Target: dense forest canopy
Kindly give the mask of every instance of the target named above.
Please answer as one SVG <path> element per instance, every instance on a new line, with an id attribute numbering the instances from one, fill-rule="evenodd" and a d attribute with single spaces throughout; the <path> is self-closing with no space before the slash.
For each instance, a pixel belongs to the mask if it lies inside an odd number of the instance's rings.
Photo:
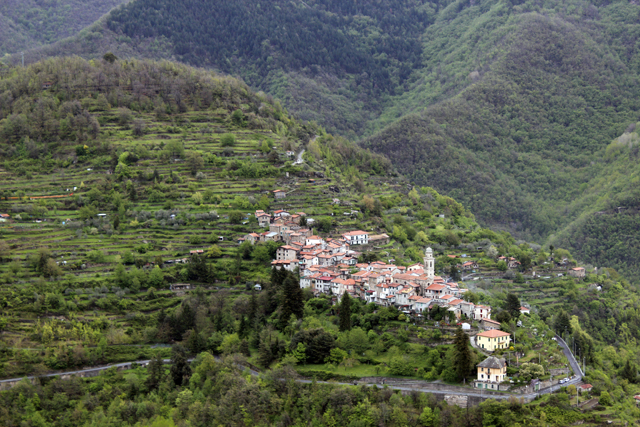
<path id="1" fill-rule="evenodd" d="M 55 42 L 64 38 L 76 35 L 82 29 L 92 24 L 110 10 L 129 0 L 7 0 L 0 2 L 0 55 L 15 53 L 20 51 Z"/>

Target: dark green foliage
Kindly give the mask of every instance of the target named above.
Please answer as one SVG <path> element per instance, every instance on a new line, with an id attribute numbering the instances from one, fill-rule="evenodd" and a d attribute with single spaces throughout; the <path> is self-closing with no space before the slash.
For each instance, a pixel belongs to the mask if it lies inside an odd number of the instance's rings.
<path id="1" fill-rule="evenodd" d="M 339 327 L 340 331 L 347 331 L 351 329 L 351 304 L 352 306 L 351 298 L 348 292 L 345 292 L 342 296 L 341 301 L 339 307 Z"/>
<path id="2" fill-rule="evenodd" d="M 520 312 L 521 304 L 519 298 L 514 293 L 509 293 L 506 300 L 505 305 L 505 310 L 509 313 L 511 317 L 516 319 L 520 316 Z"/>
<path id="3" fill-rule="evenodd" d="M 155 390 L 158 388 L 164 377 L 164 366 L 162 358 L 158 355 L 149 362 L 148 369 L 148 375 L 145 384 L 149 391 Z"/>
<path id="4" fill-rule="evenodd" d="M 631 360 L 627 360 L 625 364 L 620 373 L 620 376 L 625 379 L 632 383 L 636 383 L 638 380 L 638 370 L 636 365 Z"/>
<path id="5" fill-rule="evenodd" d="M 187 266 L 187 274 L 189 280 L 195 280 L 205 282 L 207 282 L 211 276 L 211 272 L 210 267 L 206 260 L 206 257 L 202 254 L 192 254 L 189 259 Z"/>
<path id="6" fill-rule="evenodd" d="M 287 272 L 286 278 L 284 279 L 282 287 L 283 288 L 280 318 L 280 326 L 283 330 L 287 325 L 292 314 L 299 319 L 303 317 L 304 302 L 304 298 L 302 290 L 299 284 L 299 280 L 292 274 Z"/>
<path id="7" fill-rule="evenodd" d="M 501 323 L 505 323 L 505 324 L 510 322 L 512 317 L 511 316 L 510 312 L 506 310 L 502 310 L 495 314 L 495 315 L 494 319 L 499 322 Z"/>
<path id="8" fill-rule="evenodd" d="M 474 359 L 472 351 L 470 347 L 469 337 L 462 330 L 460 326 L 456 330 L 454 341 L 454 359 L 453 364 L 458 381 L 460 381 L 468 375 L 474 363 Z"/>
<path id="9" fill-rule="evenodd" d="M 292 338 L 290 346 L 291 349 L 295 349 L 299 343 L 303 343 L 306 347 L 307 363 L 317 364 L 318 363 L 324 363 L 325 358 L 329 356 L 331 349 L 335 348 L 335 338 L 323 329 L 313 329 L 311 330 L 303 330 L 296 333 Z"/>
<path id="10" fill-rule="evenodd" d="M 302 4 L 279 0 L 271 1 L 268 7 L 254 1 L 188 0 L 177 3 L 166 0 L 140 0 L 114 11 L 107 19 L 108 29 L 131 38 L 162 38 L 169 41 L 175 56 L 190 64 L 213 67 L 227 73 L 238 74 L 250 84 L 285 98 L 302 110 L 302 117 L 309 120 L 321 119 L 332 129 L 341 129 L 348 132 L 360 131 L 363 121 L 372 115 L 361 106 L 363 98 L 371 109 L 380 110 L 379 99 L 401 90 L 415 68 L 420 66 L 422 51 L 420 39 L 424 30 L 435 18 L 435 11 L 446 6 L 446 2 L 429 3 L 423 0 L 400 3 L 389 0 L 360 3 L 329 0 L 321 0 Z M 330 87 L 320 79 L 310 85 L 304 81 L 327 73 L 349 88 L 337 96 L 327 91 Z M 244 124 L 241 112 L 232 119 L 238 125 Z M 290 76 L 287 82 L 280 81 L 283 73 Z M 297 32 L 281 31 L 285 28 L 295 28 Z"/>
<path id="11" fill-rule="evenodd" d="M 187 360 L 187 351 L 183 346 L 179 345 L 175 345 L 172 349 L 171 363 L 170 374 L 173 382 L 176 386 L 180 386 L 184 383 L 188 382 L 188 380 L 191 375 L 191 369 Z"/>
<path id="12" fill-rule="evenodd" d="M 110 10 L 124 2 L 124 0 L 65 0 L 49 1 L 26 0 L 17 2 L 0 2 L 0 24 L 2 28 L 0 42 L 0 53 L 12 53 L 46 44 L 53 43 L 63 38 L 72 36 L 93 23 Z"/>
<path id="13" fill-rule="evenodd" d="M 232 224 L 238 224 L 242 221 L 243 215 L 240 211 L 231 211 L 229 215 L 229 222 Z"/>
<path id="14" fill-rule="evenodd" d="M 569 316 L 565 311 L 561 310 L 560 312 L 556 314 L 554 325 L 555 330 L 559 335 L 563 335 L 565 333 L 572 333 L 572 329 Z"/>

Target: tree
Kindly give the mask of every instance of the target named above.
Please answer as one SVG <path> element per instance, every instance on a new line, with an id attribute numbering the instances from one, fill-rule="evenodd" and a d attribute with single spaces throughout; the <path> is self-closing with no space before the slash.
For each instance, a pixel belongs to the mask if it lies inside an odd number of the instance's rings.
<path id="1" fill-rule="evenodd" d="M 243 112 L 239 109 L 236 109 L 232 114 L 231 118 L 233 123 L 237 126 L 239 126 L 243 127 L 245 124 L 245 116 Z"/>
<path id="2" fill-rule="evenodd" d="M 459 268 L 455 265 L 451 265 L 450 270 L 450 275 L 453 281 L 459 281 L 461 280 L 461 276 Z"/>
<path id="3" fill-rule="evenodd" d="M 297 347 L 298 343 L 304 343 L 306 347 L 307 362 L 314 364 L 323 363 L 332 350 L 336 345 L 335 340 L 332 335 L 321 328 L 306 330 L 302 330 L 296 333 L 291 340 L 290 349 L 292 350 Z"/>
<path id="4" fill-rule="evenodd" d="M 225 335 L 220 346 L 219 345 L 218 351 L 223 354 L 228 355 L 238 353 L 240 352 L 240 346 L 241 342 L 240 338 L 237 333 L 232 333 L 234 334 L 229 334 Z"/>
<path id="5" fill-rule="evenodd" d="M 249 328 L 253 327 L 257 312 L 257 305 L 258 305 L 255 288 L 252 288 L 251 293 L 249 305 L 248 322 L 249 320 Z"/>
<path id="6" fill-rule="evenodd" d="M 186 165 L 192 175 L 195 176 L 198 171 L 204 167 L 204 160 L 202 156 L 199 152 L 193 151 L 189 151 L 186 155 Z"/>
<path id="7" fill-rule="evenodd" d="M 485 255 L 490 258 L 496 258 L 498 254 L 498 252 L 495 246 L 491 245 L 485 251 Z"/>
<path id="8" fill-rule="evenodd" d="M 325 218 L 321 218 L 318 222 L 318 229 L 323 232 L 327 233 L 331 231 L 332 226 L 332 222 L 331 218 L 327 217 L 323 217 Z"/>
<path id="9" fill-rule="evenodd" d="M 266 245 L 260 244 L 253 249 L 252 256 L 254 260 L 260 263 L 266 263 L 270 261 L 271 257 L 269 252 L 269 248 Z"/>
<path id="10" fill-rule="evenodd" d="M 233 211 L 229 213 L 229 222 L 232 224 L 240 224 L 242 220 L 243 216 L 243 214 L 239 211 Z"/>
<path id="11" fill-rule="evenodd" d="M 436 415 L 432 409 L 430 407 L 426 406 L 420 416 L 418 420 L 421 426 L 428 427 L 432 427 L 436 425 L 436 419 L 437 419 Z"/>
<path id="12" fill-rule="evenodd" d="M 325 363 L 331 363 L 337 365 L 338 365 L 343 362 L 342 361 L 348 357 L 348 353 L 343 350 L 338 348 L 334 348 L 330 350 L 329 356 L 325 358 Z"/>
<path id="13" fill-rule="evenodd" d="M 220 142 L 221 140 L 221 145 L 225 147 L 230 147 L 235 145 L 236 139 L 235 135 L 230 133 L 227 133 L 222 136 Z"/>
<path id="14" fill-rule="evenodd" d="M 292 352 L 292 355 L 297 359 L 298 363 L 305 363 L 307 359 L 306 351 L 306 347 L 305 343 L 299 342 L 296 347 Z"/>
<path id="15" fill-rule="evenodd" d="M 542 365 L 533 363 L 523 363 L 520 368 L 520 373 L 522 374 L 529 375 L 533 378 L 538 378 L 544 375 L 544 369 Z"/>
<path id="16" fill-rule="evenodd" d="M 637 373 L 637 368 L 635 364 L 629 360 L 627 360 L 620 374 L 622 378 L 626 379 L 630 382 L 632 383 L 636 383 L 637 381 L 638 374 Z"/>
<path id="17" fill-rule="evenodd" d="M 156 390 L 159 386 L 163 379 L 164 375 L 164 370 L 163 361 L 159 353 L 150 361 L 147 369 L 148 375 L 145 383 L 149 391 Z"/>
<path id="18" fill-rule="evenodd" d="M 599 399 L 599 404 L 603 406 L 610 406 L 614 404 L 610 395 L 607 391 L 603 391 L 600 396 Z"/>
<path id="19" fill-rule="evenodd" d="M 155 266 L 154 266 L 149 275 L 148 282 L 149 285 L 158 288 L 162 287 L 164 283 L 164 275 L 162 271 L 158 265 L 157 265 Z"/>
<path id="20" fill-rule="evenodd" d="M 118 60 L 118 57 L 114 54 L 111 52 L 106 52 L 108 53 L 104 54 L 103 58 L 106 62 L 113 63 Z"/>
<path id="21" fill-rule="evenodd" d="M 520 268 L 521 268 L 523 272 L 531 268 L 532 262 L 531 257 L 528 252 L 523 252 L 518 256 L 518 260 L 520 263 Z"/>
<path id="22" fill-rule="evenodd" d="M 42 272 L 45 277 L 49 277 L 49 278 L 61 276 L 63 274 L 62 271 L 54 259 L 50 258 L 46 261 L 44 268 L 43 266 Z"/>
<path id="23" fill-rule="evenodd" d="M 503 271 L 503 272 L 507 270 L 508 268 L 506 261 L 502 260 L 499 260 L 496 266 L 499 271 Z"/>
<path id="24" fill-rule="evenodd" d="M 185 348 L 181 345 L 175 345 L 172 349 L 171 364 L 170 373 L 173 381 L 176 386 L 180 386 L 187 381 L 191 374 L 191 369 L 188 363 L 187 358 L 187 353 Z"/>
<path id="25" fill-rule="evenodd" d="M 348 292 L 345 291 L 342 297 L 339 308 L 339 327 L 340 331 L 347 331 L 351 329 L 351 298 Z"/>
<path id="26" fill-rule="evenodd" d="M 561 310 L 556 316 L 554 323 L 554 328 L 558 334 L 563 335 L 565 332 L 572 333 L 572 328 L 569 316 L 565 311 Z"/>
<path id="27" fill-rule="evenodd" d="M 460 381 L 467 376 L 473 364 L 473 356 L 469 346 L 469 338 L 460 327 L 458 327 L 455 334 L 454 343 L 454 358 L 453 365 L 459 381 Z"/>
<path id="28" fill-rule="evenodd" d="M 219 246 L 217 245 L 213 245 L 207 250 L 206 255 L 209 258 L 219 258 L 222 256 L 222 252 Z"/>
<path id="29" fill-rule="evenodd" d="M 98 212 L 96 208 L 92 205 L 88 205 L 83 207 L 79 209 L 78 214 L 78 215 L 81 220 L 85 220 L 93 218 L 96 216 Z"/>
<path id="30" fill-rule="evenodd" d="M 508 293 L 506 300 L 505 309 L 510 313 L 511 317 L 516 319 L 521 315 L 520 310 L 521 304 L 519 299 L 514 293 Z"/>
<path id="31" fill-rule="evenodd" d="M 287 325 L 292 314 L 299 319 L 303 317 L 304 303 L 304 298 L 302 290 L 299 285 L 299 283 L 293 274 L 288 274 L 283 283 L 283 297 L 280 316 L 280 325 L 283 330 Z"/>

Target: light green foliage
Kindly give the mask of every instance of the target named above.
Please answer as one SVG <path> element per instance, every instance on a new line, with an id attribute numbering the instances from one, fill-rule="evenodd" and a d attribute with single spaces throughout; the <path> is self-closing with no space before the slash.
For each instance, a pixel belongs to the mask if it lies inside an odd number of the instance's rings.
<path id="1" fill-rule="evenodd" d="M 339 348 L 334 348 L 330 350 L 330 355 L 325 359 L 325 363 L 329 363 L 333 364 L 338 365 L 345 359 L 346 359 L 348 355 L 347 352 Z"/>
<path id="2" fill-rule="evenodd" d="M 234 134 L 225 134 L 221 137 L 220 142 L 221 140 L 221 145 L 225 147 L 229 147 L 234 146 L 236 142 L 236 138 Z"/>
<path id="3" fill-rule="evenodd" d="M 613 405 L 613 401 L 608 391 L 603 391 L 600 396 L 598 403 L 604 406 L 609 406 Z"/>
<path id="4" fill-rule="evenodd" d="M 523 363 L 520 367 L 520 373 L 522 374 L 531 376 L 533 378 L 538 378 L 544 376 L 544 369 L 541 365 L 533 363 Z"/>
<path id="5" fill-rule="evenodd" d="M 225 335 L 222 342 L 218 348 L 218 352 L 219 351 L 226 355 L 232 354 L 240 352 L 240 339 L 236 333 Z"/>

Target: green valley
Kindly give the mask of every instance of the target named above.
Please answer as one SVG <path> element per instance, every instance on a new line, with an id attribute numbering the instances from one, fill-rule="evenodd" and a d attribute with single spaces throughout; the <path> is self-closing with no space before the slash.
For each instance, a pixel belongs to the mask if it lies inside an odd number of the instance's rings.
<path id="1" fill-rule="evenodd" d="M 639 291 L 613 269 L 582 268 L 566 249 L 519 242 L 507 232 L 483 228 L 463 205 L 429 187 L 412 186 L 394 170 L 388 159 L 328 133 L 318 124 L 299 121 L 270 96 L 254 92 L 238 79 L 166 61 L 124 60 L 109 54 L 100 59 L 58 58 L 8 70 L 0 78 L 0 341 L 0 375 L 7 379 L 127 361 L 130 369 L 108 368 L 93 377 L 68 376 L 0 383 L 0 418 L 5 426 L 73 425 L 161 426 L 214 425 L 525 425 L 598 425 L 604 418 L 620 423 L 636 420 L 640 414 L 632 396 L 640 392 L 638 371 Z M 505 382 L 481 380 L 475 365 L 491 356 L 508 359 Z M 461 408 L 443 395 L 419 392 L 424 389 L 476 396 L 481 384 L 495 399 Z M 607 149 L 609 165 L 633 159 L 633 131 Z M 554 337 L 563 335 L 587 370 L 584 378 L 563 381 L 579 373 L 565 367 L 569 361 Z M 511 344 L 489 353 L 475 337 L 487 333 L 510 337 Z M 524 392 L 533 379 L 558 392 L 533 397 Z M 625 210 L 607 210 L 600 216 L 631 215 L 633 198 L 618 200 Z M 618 190 L 603 181 L 603 194 Z M 352 238 L 365 235 L 373 241 L 353 242 Z M 579 397 L 575 388 L 589 385 Z M 498 384 L 510 391 L 495 391 Z"/>

